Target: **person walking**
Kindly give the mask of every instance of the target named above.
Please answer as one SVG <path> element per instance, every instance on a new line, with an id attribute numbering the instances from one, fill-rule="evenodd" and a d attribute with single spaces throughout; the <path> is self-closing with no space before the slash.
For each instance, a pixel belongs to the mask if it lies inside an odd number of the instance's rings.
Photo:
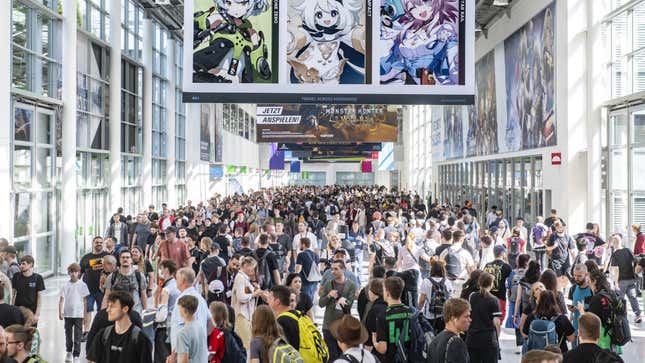
<path id="1" fill-rule="evenodd" d="M 233 285 L 232 298 L 232 306 L 235 311 L 235 331 L 240 337 L 247 352 L 250 348 L 250 344 L 252 337 L 252 327 L 251 323 L 253 314 L 257 304 L 257 298 L 264 293 L 257 284 L 251 283 L 255 276 L 255 272 L 257 265 L 256 260 L 252 257 L 243 257 L 240 266 L 240 270 L 237 274 Z"/>
<path id="2" fill-rule="evenodd" d="M 395 362 L 395 358 L 400 341 L 400 335 L 404 336 L 402 349 L 408 351 L 410 344 L 410 336 L 409 331 L 404 331 L 404 327 L 407 326 L 406 322 L 410 315 L 411 309 L 400 301 L 404 288 L 404 282 L 400 277 L 394 276 L 384 279 L 384 300 L 388 303 L 384 316 L 377 318 L 377 326 L 376 339 L 374 339 L 374 343 L 375 350 L 384 358 L 380 361 L 387 362 Z"/>
<path id="3" fill-rule="evenodd" d="M 502 313 L 499 320 L 503 323 L 506 316 L 507 282 L 507 281 L 512 272 L 512 267 L 506 261 L 506 248 L 500 245 L 494 246 L 494 253 L 495 259 L 484 267 L 483 271 L 493 275 L 493 284 L 491 292 L 499 301 L 499 306 Z"/>
<path id="4" fill-rule="evenodd" d="M 100 285 L 101 277 L 104 269 L 103 262 L 103 257 L 109 254 L 103 250 L 103 238 L 99 236 L 95 236 L 92 241 L 92 251 L 86 254 L 81 258 L 80 263 L 81 273 L 83 282 L 87 285 L 90 294 L 87 298 L 87 307 L 84 316 L 83 337 L 82 341 L 86 341 L 88 332 L 91 324 L 92 312 L 100 310 L 104 295 Z"/>
<path id="5" fill-rule="evenodd" d="M 171 347 L 168 339 L 168 335 L 169 326 L 177 299 L 181 292 L 177 287 L 175 276 L 177 269 L 174 261 L 168 259 L 160 262 L 158 266 L 158 275 L 162 282 L 157 287 L 153 295 L 155 308 L 160 309 L 166 309 L 168 314 L 164 322 L 158 322 L 155 329 L 154 346 L 154 361 L 157 363 L 164 363 L 171 352 Z"/>
<path id="6" fill-rule="evenodd" d="M 539 343 L 537 339 L 539 337 L 532 332 L 539 330 L 532 325 L 542 320 L 552 322 L 555 328 L 556 336 L 556 341 L 553 342 L 548 339 L 540 339 L 543 343 L 550 344 L 557 344 L 563 353 L 568 351 L 567 341 L 573 341 L 575 338 L 575 330 L 566 315 L 564 315 L 560 308 L 555 295 L 552 290 L 544 290 L 538 295 L 537 306 L 526 318 L 522 327 L 522 331 L 527 338 L 527 346 L 528 350 L 535 349 L 543 349 L 547 346 L 535 346 Z"/>
<path id="7" fill-rule="evenodd" d="M 59 302 L 59 319 L 64 320 L 64 324 L 66 347 L 66 362 L 77 361 L 80 355 L 81 337 L 82 336 L 84 312 L 86 312 L 87 298 L 90 294 L 88 287 L 84 282 L 79 280 L 81 268 L 78 263 L 73 263 L 68 266 L 68 274 L 70 279 L 66 284 L 61 287 Z"/>
<path id="8" fill-rule="evenodd" d="M 469 363 L 470 359 L 469 352 L 466 344 L 459 335 L 463 332 L 468 331 L 471 323 L 471 307 L 467 300 L 459 298 L 450 298 L 444 306 L 445 329 L 436 335 L 429 346 L 428 350 L 430 357 L 427 363 Z"/>
<path id="9" fill-rule="evenodd" d="M 641 310 L 637 298 L 637 286 L 636 282 L 637 276 L 634 267 L 636 263 L 635 257 L 632 251 L 628 248 L 623 246 L 622 238 L 618 236 L 612 239 L 612 246 L 614 250 L 610 260 L 610 264 L 611 276 L 613 276 L 615 285 L 617 287 L 616 291 L 621 299 L 626 296 L 630 303 L 635 316 L 634 324 L 642 323 Z"/>
<path id="10" fill-rule="evenodd" d="M 318 265 L 319 263 L 319 257 L 311 248 L 311 240 L 308 238 L 302 238 L 300 241 L 300 248 L 301 252 L 297 255 L 295 268 L 295 272 L 300 274 L 302 281 L 302 290 L 314 301 L 315 293 L 318 283 L 322 278 Z"/>
<path id="11" fill-rule="evenodd" d="M 193 259 L 190 254 L 187 244 L 181 240 L 177 238 L 177 227 L 171 226 L 165 229 L 165 240 L 162 240 L 159 245 L 156 256 L 156 260 L 159 262 L 165 259 L 172 259 L 176 263 L 178 268 L 188 267 L 192 265 Z"/>
<path id="12" fill-rule="evenodd" d="M 119 254 L 119 260 L 120 264 L 119 269 L 111 274 L 105 281 L 105 297 L 113 291 L 121 290 L 130 293 L 133 298 L 134 304 L 132 309 L 140 313 L 147 308 L 147 285 L 145 277 L 137 270 L 132 270 L 132 257 L 131 252 L 127 249 L 123 249 Z M 106 308 L 108 301 L 106 297 L 103 298 L 102 308 Z"/>
<path id="13" fill-rule="evenodd" d="M 351 308 L 356 294 L 357 288 L 356 284 L 345 277 L 345 271 L 346 267 L 344 261 L 340 260 L 333 260 L 331 269 L 333 276 L 333 280 L 329 281 L 322 286 L 322 293 L 320 294 L 319 305 L 321 308 L 325 308 L 322 327 L 324 339 L 329 349 L 329 358 L 331 362 L 339 356 L 341 352 L 336 340 L 330 330 L 331 324 L 340 319 L 347 314 L 351 314 Z"/>
<path id="14" fill-rule="evenodd" d="M 466 338 L 466 342 L 470 359 L 470 363 L 496 363 L 498 359 L 499 349 L 499 338 L 502 313 L 499 299 L 491 293 L 494 285 L 494 277 L 488 273 L 483 273 L 479 279 L 480 290 L 471 294 L 469 298 L 469 303 L 472 308 L 471 316 L 472 320 Z"/>
<path id="15" fill-rule="evenodd" d="M 97 334 L 96 338 L 92 340 L 92 344 L 89 350 L 88 356 L 93 358 L 94 363 L 111 363 L 115 362 L 126 363 L 152 363 L 152 346 L 150 341 L 139 327 L 134 324 L 130 318 L 130 312 L 134 305 L 134 301 L 130 293 L 118 290 L 110 293 L 106 296 L 108 320 L 115 323 L 102 329 Z"/>
<path id="16" fill-rule="evenodd" d="M 177 335 L 177 343 L 176 350 L 178 358 L 178 363 L 200 363 L 208 361 L 208 353 L 206 336 L 206 332 L 195 320 L 195 315 L 199 306 L 199 301 L 196 297 L 189 295 L 185 295 L 178 299 L 177 304 L 179 311 L 184 323 Z"/>
<path id="17" fill-rule="evenodd" d="M 430 276 L 423 279 L 419 294 L 419 307 L 422 309 L 424 317 L 428 320 L 433 327 L 435 332 L 442 331 L 445 327 L 445 323 L 443 317 L 443 307 L 445 303 L 450 297 L 452 293 L 452 283 L 447 279 L 445 269 L 443 265 L 440 261 L 434 261 L 431 266 Z"/>
<path id="18" fill-rule="evenodd" d="M 6 336 L 7 352 L 7 356 L 14 360 L 11 362 L 24 363 L 36 363 L 45 361 L 38 355 L 34 355 L 30 354 L 30 349 L 36 329 L 37 328 L 20 325 L 10 325 L 3 330 Z"/>
<path id="19" fill-rule="evenodd" d="M 598 342 L 601 330 L 601 322 L 599 317 L 592 313 L 586 312 L 581 314 L 577 323 L 579 344 L 571 350 L 565 353 L 563 357 L 563 363 L 575 363 L 589 361 L 593 362 L 604 361 L 597 358 L 600 356 L 612 359 L 609 361 L 616 363 L 623 362 L 622 358 L 599 347 Z"/>
<path id="20" fill-rule="evenodd" d="M 588 309 L 588 304 L 589 300 L 593 294 L 591 287 L 589 286 L 588 271 L 585 264 L 578 264 L 574 266 L 573 277 L 574 286 L 570 290 L 569 297 L 572 301 L 572 306 L 570 306 L 571 318 L 576 335 L 576 339 L 572 343 L 573 347 L 577 346 L 579 341 L 579 332 L 578 321 L 581 314 L 579 310 L 575 308 L 580 301 L 583 305 L 583 309 Z"/>
<path id="21" fill-rule="evenodd" d="M 269 357 L 269 348 L 273 345 L 274 341 L 282 336 L 278 322 L 276 320 L 274 313 L 268 305 L 261 305 L 253 312 L 252 323 L 252 334 L 253 338 L 250 344 L 250 363 L 268 363 L 272 362 L 272 357 Z"/>
<path id="22" fill-rule="evenodd" d="M 34 272 L 35 259 L 30 255 L 24 255 L 20 260 L 20 272 L 15 274 L 12 279 L 13 297 L 13 305 L 26 307 L 34 313 L 34 318 L 36 322 L 39 320 L 42 301 L 42 293 L 45 289 L 44 281 L 41 275 Z"/>

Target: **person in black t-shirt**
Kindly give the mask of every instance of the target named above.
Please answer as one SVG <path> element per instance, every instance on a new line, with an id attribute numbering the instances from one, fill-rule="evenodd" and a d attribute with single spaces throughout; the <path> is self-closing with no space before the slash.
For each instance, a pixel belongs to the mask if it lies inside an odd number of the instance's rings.
<path id="1" fill-rule="evenodd" d="M 612 255 L 610 261 L 610 271 L 612 271 L 617 288 L 617 292 L 620 298 L 624 298 L 626 294 L 635 315 L 635 323 L 640 323 L 642 320 L 640 307 L 637 298 L 637 291 L 636 276 L 634 267 L 636 264 L 636 260 L 632 250 L 622 245 L 622 239 L 619 234 L 611 236 L 611 243 L 615 250 Z"/>
<path id="2" fill-rule="evenodd" d="M 442 252 L 446 249 L 451 247 L 452 245 L 452 233 L 453 232 L 448 229 L 446 229 L 441 232 L 441 243 L 435 250 L 435 256 L 440 256 Z"/>
<path id="3" fill-rule="evenodd" d="M 363 322 L 368 332 L 368 339 L 365 343 L 365 346 L 372 348 L 374 345 L 374 338 L 378 329 L 378 317 L 383 317 L 387 308 L 387 304 L 383 298 L 383 278 L 372 278 L 369 282 L 367 288 L 368 292 L 367 292 L 371 306 L 363 320 Z M 376 350 L 372 349 L 372 353 L 380 360 L 384 359 L 383 355 L 379 354 Z"/>
<path id="4" fill-rule="evenodd" d="M 7 327 L 14 324 L 25 325 L 25 318 L 24 316 L 18 307 L 11 305 L 6 303 L 5 298 L 5 292 L 4 288 L 0 288 L 0 327 Z"/>
<path id="5" fill-rule="evenodd" d="M 592 313 L 582 313 L 578 321 L 579 345 L 570 351 L 565 353 L 563 363 L 595 362 L 599 355 L 602 354 L 607 356 L 610 355 L 614 359 L 613 362 L 623 362 L 622 358 L 599 347 L 598 342 L 600 335 L 601 322 L 599 317 Z"/>
<path id="6" fill-rule="evenodd" d="M 563 353 L 568 351 L 567 341 L 573 341 L 575 338 L 575 330 L 573 326 L 566 315 L 564 315 L 560 308 L 555 295 L 551 290 L 545 290 L 540 293 L 536 307 L 526 318 L 522 327 L 523 336 L 528 337 L 531 323 L 536 319 L 551 320 L 555 323 L 555 328 L 560 349 Z"/>
<path id="7" fill-rule="evenodd" d="M 471 323 L 470 305 L 466 300 L 458 298 L 450 298 L 444 305 L 444 309 L 445 329 L 434 337 L 428 349 L 430 357 L 427 361 L 429 363 L 468 363 L 470 358 L 466 344 L 459 335 L 464 331 L 468 331 Z"/>
<path id="8" fill-rule="evenodd" d="M 411 311 L 409 307 L 401 303 L 401 295 L 404 289 L 404 281 L 399 277 L 393 276 L 385 279 L 383 284 L 384 286 L 384 299 L 387 303 L 387 307 L 384 315 L 377 316 L 376 321 L 376 332 L 374 342 L 375 351 L 382 356 L 381 362 L 394 362 L 400 335 L 404 334 L 408 339 L 404 341 L 406 351 L 409 347 L 409 332 L 402 331 L 403 329 L 405 320 L 409 318 Z"/>
<path id="9" fill-rule="evenodd" d="M 261 234 L 258 239 L 258 246 L 255 251 L 255 255 L 258 261 L 258 278 L 262 289 L 269 289 L 274 286 L 281 285 L 281 280 L 280 273 L 276 255 L 269 246 L 269 236 L 266 234 Z M 266 271 L 262 271 L 263 260 L 266 260 Z M 262 276 L 263 272 L 269 274 L 269 276 Z"/>
<path id="10" fill-rule="evenodd" d="M 84 255 L 80 261 L 82 279 L 86 284 L 90 293 L 90 294 L 87 298 L 87 306 L 84 319 L 84 333 L 89 330 L 91 322 L 91 312 L 99 310 L 103 299 L 103 293 L 100 288 L 101 275 L 104 269 L 103 264 L 103 257 L 109 254 L 103 250 L 103 238 L 99 236 L 95 236 L 92 243 L 93 247 L 93 251 L 85 255 Z"/>
<path id="11" fill-rule="evenodd" d="M 469 354 L 471 358 L 471 362 L 492 363 L 496 363 L 498 359 L 498 350 L 499 344 L 498 340 L 500 329 L 502 312 L 497 297 L 490 293 L 494 285 L 494 279 L 493 275 L 484 272 L 479 279 L 480 290 L 471 294 L 469 298 L 469 302 L 472 308 L 472 322 L 469 328 L 466 340 Z"/>
<path id="12" fill-rule="evenodd" d="M 88 354 L 97 363 L 121 362 L 122 363 L 152 363 L 152 346 L 150 341 L 145 335 L 143 331 L 131 321 L 129 313 L 134 304 L 134 300 L 128 292 L 122 291 L 114 291 L 107 297 L 108 301 L 107 313 L 109 321 L 114 322 L 114 326 L 108 326 L 100 330 L 92 341 Z"/>
<path id="13" fill-rule="evenodd" d="M 493 276 L 493 286 L 491 292 L 499 301 L 499 305 L 502 313 L 500 319 L 503 323 L 506 314 L 507 280 L 512 271 L 511 267 L 505 260 L 506 250 L 503 246 L 499 245 L 494 247 L 494 252 L 495 260 L 486 264 L 483 270 Z"/>
<path id="14" fill-rule="evenodd" d="M 213 237 L 213 242 L 218 244 L 220 247 L 219 255 L 227 264 L 230 257 L 233 253 L 229 239 L 226 236 L 226 232 L 227 228 L 226 225 L 221 225 L 217 233 L 217 237 Z"/>
<path id="15" fill-rule="evenodd" d="M 42 276 L 33 271 L 35 259 L 29 255 L 25 255 L 20 260 L 20 272 L 15 274 L 12 279 L 13 299 L 13 305 L 19 306 L 23 306 L 31 310 L 34 314 L 34 318 L 37 322 L 39 319 L 42 300 L 42 293 L 45 289 L 44 282 Z"/>
<path id="16" fill-rule="evenodd" d="M 92 322 L 91 326 L 87 334 L 87 338 L 86 351 L 87 359 L 91 361 L 92 357 L 90 354 L 90 348 L 92 347 L 93 341 L 99 332 L 106 327 L 110 326 L 114 326 L 114 322 L 108 320 L 108 314 L 107 309 L 103 309 L 98 311 Z M 133 310 L 130 310 L 129 313 L 130 319 L 134 325 L 142 329 L 143 328 L 142 321 L 140 314 Z"/>

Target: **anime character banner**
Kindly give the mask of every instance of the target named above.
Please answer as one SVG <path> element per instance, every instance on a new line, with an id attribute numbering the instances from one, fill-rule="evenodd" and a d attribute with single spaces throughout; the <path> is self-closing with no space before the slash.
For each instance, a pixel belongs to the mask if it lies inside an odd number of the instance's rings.
<path id="1" fill-rule="evenodd" d="M 443 106 L 443 159 L 449 159 L 460 158 L 464 157 L 463 127 L 464 120 L 463 116 L 464 106 Z"/>
<path id="2" fill-rule="evenodd" d="M 482 57 L 476 64 L 476 94 L 474 107 L 468 107 L 468 122 L 466 142 L 466 156 L 478 156 L 494 154 L 498 152 L 498 134 L 497 109 L 495 79 L 495 71 L 494 50 Z"/>
<path id="3" fill-rule="evenodd" d="M 371 39 L 367 36 L 371 29 L 371 17 L 367 17 L 366 0 L 288 0 L 287 53 L 286 57 L 289 82 L 300 84 L 363 84 L 371 82 L 371 70 L 369 64 L 366 64 L 366 54 L 370 53 Z"/>
<path id="4" fill-rule="evenodd" d="M 195 83 L 277 83 L 277 77 L 275 70 L 277 62 L 278 27 L 277 18 L 272 15 L 278 11 L 277 0 L 193 0 L 192 28 L 193 26 L 192 47 L 192 60 L 193 70 L 191 80 Z"/>
<path id="5" fill-rule="evenodd" d="M 380 35 L 382 47 L 379 67 L 381 84 L 426 85 L 455 85 L 464 84 L 464 70 L 465 54 L 464 50 L 465 28 L 464 9 L 466 1 L 454 0 L 381 0 L 381 14 Z"/>
<path id="6" fill-rule="evenodd" d="M 505 133 L 502 138 L 503 145 L 499 146 L 507 151 L 515 151 L 555 145 L 557 137 L 557 128 L 554 110 L 555 84 L 555 69 L 554 65 L 555 53 L 554 39 L 555 29 L 555 3 L 552 3 L 504 41 L 506 90 L 507 100 L 506 104 L 507 114 Z"/>
<path id="7" fill-rule="evenodd" d="M 184 39 L 193 39 L 193 46 L 184 46 L 184 63 L 183 78 L 183 101 L 192 103 L 323 104 L 434 104 L 466 105 L 474 102 L 475 77 L 474 73 L 475 13 L 475 0 L 190 0 L 184 2 Z"/>
<path id="8" fill-rule="evenodd" d="M 363 143 L 396 142 L 400 106 L 380 105 L 306 105 L 300 104 L 274 105 L 258 104 L 257 109 L 257 142 L 303 143 L 314 143 L 318 142 L 329 143 Z"/>

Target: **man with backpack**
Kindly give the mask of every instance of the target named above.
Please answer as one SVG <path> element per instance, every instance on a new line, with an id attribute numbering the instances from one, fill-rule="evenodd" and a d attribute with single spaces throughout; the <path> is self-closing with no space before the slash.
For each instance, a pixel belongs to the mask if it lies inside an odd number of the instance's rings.
<path id="1" fill-rule="evenodd" d="M 506 314 L 507 283 L 507 280 L 511 274 L 512 270 L 511 266 L 504 259 L 506 252 L 504 246 L 498 245 L 494 247 L 494 252 L 495 260 L 489 263 L 485 266 L 483 271 L 493 275 L 493 286 L 490 293 L 499 300 L 499 303 L 502 314 L 499 321 L 503 324 Z"/>
<path id="2" fill-rule="evenodd" d="M 598 342 L 600 335 L 601 322 L 598 316 L 592 313 L 587 312 L 580 315 L 578 322 L 579 341 L 579 345 L 571 350 L 565 353 L 563 358 L 563 363 L 576 363 L 580 362 L 603 363 L 623 363 L 622 358 L 614 353 L 599 347 Z"/>
<path id="3" fill-rule="evenodd" d="M 384 299 L 388 305 L 384 316 L 377 317 L 377 327 L 376 338 L 374 342 L 374 348 L 382 357 L 381 361 L 391 363 L 397 363 L 416 362 L 424 347 L 417 346 L 418 338 L 423 338 L 425 332 L 419 331 L 418 318 L 419 312 L 401 303 L 401 295 L 404 289 L 404 281 L 395 275 L 384 279 Z"/>
<path id="4" fill-rule="evenodd" d="M 573 240 L 570 235 L 565 232 L 564 225 L 558 221 L 553 224 L 555 231 L 547 241 L 546 246 L 546 250 L 549 257 L 549 268 L 555 272 L 562 285 L 565 285 L 568 278 L 570 267 L 569 258 L 575 259 L 576 255 L 575 254 L 576 248 Z"/>
<path id="5" fill-rule="evenodd" d="M 269 290 L 274 286 L 281 284 L 280 272 L 276 255 L 270 247 L 269 244 L 269 235 L 265 234 L 261 234 L 258 239 L 258 246 L 255 251 L 255 256 L 258 262 L 257 274 L 256 278 L 262 290 Z"/>
<path id="6" fill-rule="evenodd" d="M 147 285 L 145 277 L 137 270 L 132 270 L 132 259 L 131 252 L 124 248 L 119 254 L 119 259 L 120 265 L 119 269 L 108 276 L 105 282 L 105 292 L 103 302 L 101 307 L 106 309 L 108 302 L 107 296 L 114 291 L 125 291 L 132 295 L 134 303 L 131 309 L 140 313 L 147 308 Z"/>
<path id="7" fill-rule="evenodd" d="M 106 296 L 108 320 L 115 324 L 104 328 L 97 333 L 88 352 L 88 356 L 93 357 L 95 363 L 109 363 L 113 362 L 136 363 L 152 363 L 152 346 L 150 341 L 139 327 L 134 324 L 130 318 L 130 311 L 134 305 L 134 301 L 131 295 L 125 291 L 115 291 Z"/>
<path id="8" fill-rule="evenodd" d="M 9 279 L 12 279 L 14 274 L 20 272 L 20 266 L 16 258 L 17 252 L 15 246 L 10 245 L 3 248 L 2 251 L 4 254 L 4 259 L 3 263 L 6 263 L 7 268 L 6 273 Z"/>
<path id="9" fill-rule="evenodd" d="M 270 245 L 274 252 L 276 253 L 279 267 L 279 272 L 287 274 L 290 262 L 289 253 L 291 249 L 291 237 L 284 233 L 284 223 L 278 222 L 275 226 L 275 234 L 270 235 Z"/>
<path id="10" fill-rule="evenodd" d="M 449 279 L 455 281 L 455 294 L 460 294 L 461 286 L 471 272 L 476 268 L 473 257 L 463 246 L 464 236 L 464 231 L 458 230 L 452 233 L 453 245 L 441 252 L 439 259 L 445 262 L 446 272 Z"/>
<path id="11" fill-rule="evenodd" d="M 530 241 L 530 246 L 533 251 L 535 255 L 536 260 L 542 269 L 545 264 L 543 260 L 546 253 L 545 247 L 543 241 L 546 237 L 549 229 L 544 223 L 544 218 L 541 216 L 537 216 L 535 225 L 531 229 Z"/>
<path id="12" fill-rule="evenodd" d="M 283 285 L 279 285 L 274 287 L 269 295 L 268 303 L 276 315 L 278 324 L 281 326 L 286 340 L 293 348 L 299 351 L 304 361 L 308 363 L 323 363 L 327 362 L 329 356 L 327 347 L 321 333 L 311 320 L 307 316 L 296 310 L 290 308 L 291 289 Z"/>
<path id="13" fill-rule="evenodd" d="M 351 309 L 355 296 L 357 288 L 356 284 L 345 277 L 346 266 L 344 260 L 333 260 L 331 268 L 333 279 L 327 282 L 322 286 L 322 290 L 319 301 L 319 306 L 325 309 L 323 320 L 323 335 L 326 343 L 329 349 L 330 361 L 332 361 L 340 355 L 340 349 L 335 339 L 330 330 L 330 326 L 336 321 L 342 318 L 344 315 L 351 314 Z"/>
<path id="14" fill-rule="evenodd" d="M 634 323 L 638 324 L 642 322 L 641 312 L 636 293 L 636 282 L 637 276 L 635 272 L 636 259 L 631 249 L 624 247 L 620 236 L 614 236 L 612 239 L 612 245 L 614 251 L 609 262 L 611 274 L 614 278 L 614 286 L 617 286 L 616 292 L 622 300 L 626 295 L 632 307 L 635 317 Z"/>

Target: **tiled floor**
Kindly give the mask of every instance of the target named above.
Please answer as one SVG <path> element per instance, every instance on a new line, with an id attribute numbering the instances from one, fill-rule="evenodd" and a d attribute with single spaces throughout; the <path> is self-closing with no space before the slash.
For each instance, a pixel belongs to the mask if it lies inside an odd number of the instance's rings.
<path id="1" fill-rule="evenodd" d="M 58 299 L 59 287 L 66 281 L 66 277 L 46 279 L 45 283 L 47 288 L 45 295 L 40 325 L 40 331 L 42 338 L 42 344 L 41 353 L 44 358 L 50 362 L 54 363 L 63 362 L 65 355 L 65 346 L 63 322 L 58 320 Z M 627 345 L 624 349 L 623 359 L 626 363 L 645 362 L 645 323 L 637 325 L 631 325 L 633 342 Z M 502 348 L 502 362 L 517 363 L 521 362 L 520 355 L 515 354 L 515 338 L 514 334 L 510 329 L 502 332 L 501 336 Z M 315 314 L 317 322 L 322 323 L 323 310 L 318 309 Z M 630 321 L 632 319 L 631 312 L 630 314 Z M 86 349 L 83 344 L 82 350 Z"/>

